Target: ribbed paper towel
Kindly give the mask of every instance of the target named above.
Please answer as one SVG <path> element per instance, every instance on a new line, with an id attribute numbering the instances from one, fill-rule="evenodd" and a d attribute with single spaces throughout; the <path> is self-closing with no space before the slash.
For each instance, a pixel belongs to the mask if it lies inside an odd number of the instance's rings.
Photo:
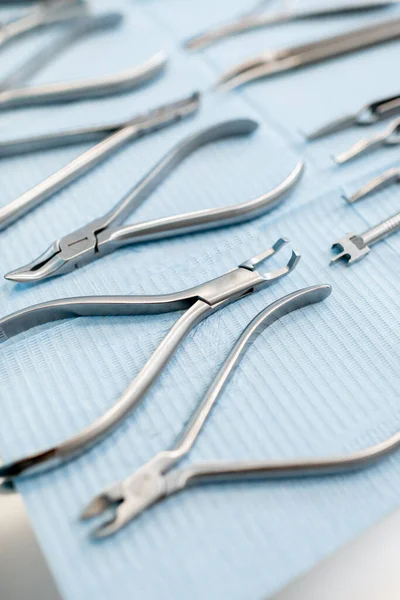
<path id="1" fill-rule="evenodd" d="M 72 274 L 31 287 L 0 282 L 2 314 L 51 298 L 89 294 L 154 294 L 180 290 L 211 279 L 271 245 L 281 235 L 288 236 L 304 257 L 296 272 L 272 288 L 239 301 L 203 322 L 190 334 L 138 410 L 104 442 L 65 468 L 19 483 L 35 530 L 66 600 L 122 598 L 235 600 L 266 597 L 399 505 L 400 464 L 398 455 L 363 473 L 318 480 L 229 484 L 193 489 L 160 503 L 112 538 L 96 544 L 88 539 L 89 528 L 76 520 L 82 507 L 106 485 L 128 475 L 156 452 L 172 444 L 242 329 L 266 304 L 297 288 L 320 282 L 333 284 L 334 294 L 324 303 L 289 316 L 266 331 L 249 351 L 210 418 L 188 460 L 300 457 L 351 451 L 385 438 L 400 427 L 399 374 L 400 238 L 395 236 L 379 245 L 365 261 L 349 269 L 341 265 L 329 268 L 330 244 L 347 231 L 360 232 L 400 209 L 396 186 L 351 208 L 341 198 L 396 161 L 396 149 L 384 150 L 340 170 L 329 157 L 364 133 L 354 130 L 306 147 L 299 134 L 377 95 L 396 92 L 393 76 L 400 45 L 390 45 L 258 84 L 224 97 L 208 91 L 200 116 L 135 143 L 0 234 L 1 273 L 28 262 L 58 237 L 108 210 L 179 138 L 208 124 L 234 116 L 258 118 L 262 127 L 251 139 L 225 141 L 197 152 L 159 188 L 131 220 L 137 220 L 247 200 L 276 186 L 304 156 L 308 172 L 299 187 L 278 211 L 243 226 L 123 249 Z M 7 460 L 55 443 L 80 430 L 109 408 L 140 369 L 177 316 L 164 316 L 76 319 L 38 328 L 2 344 L 0 359 L 1 394 L 0 453 Z M 123 118 L 199 88 L 207 91 L 223 68 L 263 48 L 290 44 L 343 30 L 344 19 L 293 24 L 237 38 L 195 57 L 183 54 L 179 41 L 228 13 L 225 1 L 154 0 L 135 4 L 125 1 L 98 0 L 99 9 L 122 8 L 127 18 L 122 30 L 87 40 L 53 63 L 35 81 L 52 81 L 115 71 L 140 62 L 162 47 L 171 53 L 168 74 L 156 84 L 126 96 L 51 108 L 0 114 L 1 138 Z M 79 147 L 1 160 L 2 203 L 6 203 L 81 152 Z M 21 43 L 0 57 L 11 68 L 27 51 Z M 348 18 L 349 28 L 377 17 Z M 245 0 L 234 0 L 228 10 L 244 10 Z"/>

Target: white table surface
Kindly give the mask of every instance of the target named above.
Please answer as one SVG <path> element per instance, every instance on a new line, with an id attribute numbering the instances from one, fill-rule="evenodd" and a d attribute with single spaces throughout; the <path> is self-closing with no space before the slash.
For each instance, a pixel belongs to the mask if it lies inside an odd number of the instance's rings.
<path id="1" fill-rule="evenodd" d="M 400 596 L 400 571 L 399 567 L 400 543 L 400 510 L 369 531 L 368 531 L 281 592 L 272 600 L 398 600 Z M 0 600 L 61 600 L 48 568 L 34 537 L 22 500 L 17 494 L 0 496 Z M 67 600 L 85 600 L 80 598 Z"/>

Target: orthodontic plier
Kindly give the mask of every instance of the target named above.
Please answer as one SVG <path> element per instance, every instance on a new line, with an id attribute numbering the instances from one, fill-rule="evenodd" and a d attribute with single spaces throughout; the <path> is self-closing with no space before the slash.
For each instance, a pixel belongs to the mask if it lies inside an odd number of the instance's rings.
<path id="1" fill-rule="evenodd" d="M 115 28 L 124 20 L 122 14 L 117 12 L 108 12 L 95 15 L 87 15 L 81 18 L 53 41 L 35 54 L 4 79 L 0 80 L 0 110 L 13 109 L 98 98 L 124 93 L 150 82 L 157 78 L 166 68 L 167 58 L 164 52 L 157 53 L 141 65 L 137 65 L 117 73 L 63 82 L 18 87 L 35 74 L 57 55 L 66 50 L 71 44 L 88 35 Z"/>
<path id="2" fill-rule="evenodd" d="M 196 485 L 257 480 L 275 481 L 288 479 L 335 476 L 341 474 L 351 474 L 379 463 L 400 448 L 400 431 L 379 442 L 352 452 L 332 455 L 276 460 L 199 462 L 176 470 L 172 468 L 189 454 L 214 406 L 246 352 L 261 333 L 279 319 L 294 311 L 325 300 L 331 294 L 331 287 L 325 283 L 296 291 L 278 300 L 266 308 L 255 317 L 239 337 L 219 371 L 172 449 L 159 452 L 129 477 L 110 486 L 90 501 L 80 516 L 83 521 L 104 515 L 104 521 L 92 531 L 93 538 L 100 539 L 113 535 L 152 506 L 170 496 Z"/>
<path id="3" fill-rule="evenodd" d="M 35 149 L 48 145 L 55 147 L 61 145 L 99 139 L 99 137 L 104 139 L 60 169 L 4 207 L 0 209 L 0 231 L 7 227 L 57 192 L 71 183 L 116 152 L 129 142 L 140 138 L 144 135 L 164 128 L 196 113 L 200 103 L 200 96 L 197 92 L 188 97 L 156 108 L 143 115 L 139 115 L 123 123 L 88 128 L 72 131 L 63 136 L 63 143 L 54 142 L 56 136 L 45 136 L 41 138 L 34 138 Z M 29 139 L 16 142 L 16 146 L 25 147 L 30 141 Z"/>
<path id="4" fill-rule="evenodd" d="M 230 37 L 269 26 L 298 21 L 328 17 L 341 16 L 386 8 L 398 3 L 398 0 L 368 0 L 364 2 L 348 2 L 319 7 L 308 9 L 289 9 L 273 12 L 268 12 L 264 13 L 261 9 L 266 2 L 262 2 L 253 10 L 238 18 L 194 36 L 184 42 L 184 47 L 189 50 L 194 51 L 198 51 Z"/>
<path id="5" fill-rule="evenodd" d="M 304 474 L 308 466 L 308 462 L 284 462 L 262 461 L 201 463 L 188 466 L 181 469 L 171 470 L 179 461 L 189 454 L 215 404 L 227 385 L 232 375 L 247 351 L 261 333 L 276 321 L 286 315 L 303 307 L 323 301 L 331 294 L 330 285 L 316 285 L 292 293 L 278 300 L 263 310 L 252 320 L 239 337 L 215 377 L 200 403 L 194 411 L 188 423 L 172 448 L 158 453 L 128 478 L 109 487 L 90 502 L 80 517 L 85 520 L 104 514 L 112 516 L 93 531 L 94 538 L 104 538 L 117 532 L 133 519 L 159 501 L 190 486 L 225 481 L 237 481 L 253 479 L 270 479 Z M 308 468 L 310 472 L 317 469 L 317 461 L 309 460 L 316 465 Z"/>
<path id="6" fill-rule="evenodd" d="M 232 225 L 254 219 L 270 211 L 282 202 L 299 180 L 303 172 L 303 163 L 299 162 L 288 176 L 273 190 L 255 199 L 226 207 L 206 209 L 119 227 L 129 214 L 136 210 L 176 167 L 191 154 L 200 148 L 216 141 L 238 136 L 250 135 L 259 127 L 256 121 L 249 119 L 235 119 L 214 125 L 186 138 L 170 150 L 134 187 L 128 194 L 103 216 L 96 219 L 56 241 L 41 255 L 34 261 L 5 275 L 6 279 L 21 282 L 37 282 L 53 276 L 65 274 L 102 257 L 124 246 Z"/>
<path id="7" fill-rule="evenodd" d="M 281 237 L 273 246 L 241 264 L 232 270 L 208 282 L 180 292 L 163 295 L 147 296 L 101 296 L 69 298 L 42 303 L 16 312 L 0 320 L 0 341 L 4 341 L 17 334 L 43 324 L 71 317 L 87 316 L 148 315 L 179 311 L 184 311 L 169 331 L 132 382 L 111 409 L 76 435 L 57 446 L 41 451 L 0 467 L 0 478 L 4 478 L 6 483 L 18 476 L 32 474 L 55 467 L 81 454 L 100 441 L 121 423 L 138 405 L 190 331 L 200 322 L 218 310 L 242 298 L 267 287 L 289 274 L 297 265 L 301 255 L 294 249 L 286 266 L 268 272 L 260 272 L 257 268 L 282 248 L 288 241 Z"/>
<path id="8" fill-rule="evenodd" d="M 253 58 L 246 60 L 225 72 L 217 82 L 216 87 L 224 91 L 229 91 L 251 82 L 282 73 L 287 72 L 331 59 L 400 38 L 400 17 L 365 27 L 351 30 L 343 34 L 325 38 L 318 41 L 278 50 L 269 50 Z"/>

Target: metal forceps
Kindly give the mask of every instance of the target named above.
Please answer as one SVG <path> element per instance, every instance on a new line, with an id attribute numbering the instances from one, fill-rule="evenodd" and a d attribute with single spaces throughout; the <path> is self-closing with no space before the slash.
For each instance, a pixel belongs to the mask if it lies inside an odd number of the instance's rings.
<path id="1" fill-rule="evenodd" d="M 123 20 L 121 13 L 112 12 L 95 15 L 87 15 L 81 18 L 53 41 L 31 57 L 6 78 L 0 81 L 0 110 L 83 100 L 123 93 L 150 82 L 160 75 L 166 68 L 167 58 L 164 52 L 157 53 L 141 65 L 137 65 L 117 73 L 96 77 L 92 77 L 64 82 L 51 83 L 34 86 L 28 86 L 18 87 L 50 61 L 73 43 L 88 35 L 117 27 Z"/>
<path id="2" fill-rule="evenodd" d="M 92 127 L 75 130 L 62 134 L 63 142 L 56 141 L 59 135 L 42 137 L 19 141 L 14 144 L 14 151 L 18 146 L 26 149 L 32 141 L 35 149 L 46 147 L 52 147 L 85 141 L 102 140 L 85 152 L 4 207 L 0 209 L 0 232 L 25 214 L 99 164 L 129 142 L 167 126 L 196 113 L 199 107 L 200 96 L 197 92 L 188 97 L 152 110 L 146 114 L 137 116 L 123 123 L 112 124 L 98 127 Z"/>
<path id="3" fill-rule="evenodd" d="M 20 475 L 26 475 L 49 469 L 67 461 L 80 454 L 98 442 L 125 419 L 130 412 L 139 404 L 148 390 L 155 382 L 168 362 L 187 335 L 200 321 L 231 303 L 255 292 L 268 287 L 290 273 L 296 266 L 301 256 L 294 249 L 286 266 L 270 271 L 261 272 L 256 269 L 285 245 L 288 241 L 281 237 L 273 246 L 241 264 L 236 268 L 208 282 L 180 292 L 165 295 L 147 296 L 102 296 L 70 298 L 47 302 L 24 309 L 0 320 L 0 340 L 5 340 L 21 332 L 42 324 L 70 317 L 89 316 L 156 314 L 178 311 L 184 311 L 183 315 L 179 317 L 138 374 L 112 408 L 93 423 L 76 435 L 57 446 L 37 453 L 0 467 L 0 478 L 4 478 L 7 482 Z"/>
<path id="4" fill-rule="evenodd" d="M 260 7 L 238 18 L 224 24 L 208 30 L 191 38 L 184 42 L 184 47 L 193 51 L 197 51 L 210 46 L 229 37 L 265 27 L 295 21 L 334 16 L 345 16 L 349 14 L 369 11 L 386 8 L 398 2 L 398 0 L 365 1 L 364 3 L 350 2 L 335 4 L 318 8 L 304 9 L 300 10 L 294 9 L 287 9 L 275 12 L 269 12 L 265 13 L 261 11 L 262 6 L 264 2 L 260 3 Z"/>
<path id="5" fill-rule="evenodd" d="M 102 257 L 124 246 L 128 245 L 231 225 L 255 218 L 271 210 L 283 201 L 288 193 L 298 181 L 303 171 L 303 163 L 299 162 L 283 182 L 271 191 L 255 199 L 238 204 L 220 208 L 206 209 L 119 227 L 129 214 L 135 210 L 174 169 L 192 153 L 204 146 L 219 140 L 239 136 L 250 135 L 257 129 L 258 123 L 250 119 L 235 119 L 214 125 L 186 138 L 170 150 L 135 186 L 128 194 L 103 216 L 57 240 L 40 256 L 32 262 L 4 276 L 8 279 L 21 282 L 36 282 L 57 275 L 65 274 Z"/>
<path id="6" fill-rule="evenodd" d="M 246 60 L 223 74 L 217 83 L 217 87 L 227 91 L 257 80 L 317 63 L 382 43 L 394 40 L 400 37 L 400 18 L 352 30 L 344 34 L 326 38 L 318 41 L 274 51 L 269 50 L 253 58 Z"/>
<path id="7" fill-rule="evenodd" d="M 86 3 L 78 0 L 54 0 L 36 7 L 29 11 L 21 17 L 0 26 L 0 48 L 14 41 L 20 37 L 44 27 L 73 20 L 86 13 L 87 9 Z"/>

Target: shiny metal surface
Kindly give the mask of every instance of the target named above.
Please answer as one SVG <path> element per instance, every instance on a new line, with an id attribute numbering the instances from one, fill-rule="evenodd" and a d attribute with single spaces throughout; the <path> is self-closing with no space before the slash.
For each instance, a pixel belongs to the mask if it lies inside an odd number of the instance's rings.
<path id="1" fill-rule="evenodd" d="M 349 233 L 345 236 L 337 241 L 332 245 L 332 249 L 340 251 L 330 260 L 332 264 L 342 259 L 347 260 L 348 264 L 352 264 L 364 258 L 370 251 L 370 246 L 377 243 L 400 230 L 400 213 L 397 213 L 388 219 L 359 235 L 353 233 Z"/>
<path id="2" fill-rule="evenodd" d="M 396 115 L 400 113 L 400 94 L 386 98 L 380 99 L 363 106 L 360 110 L 353 114 L 344 116 L 330 122 L 307 135 L 307 139 L 311 141 L 343 130 L 355 126 L 369 126 Z"/>
<path id="3" fill-rule="evenodd" d="M 246 14 L 223 25 L 212 28 L 185 41 L 183 45 L 189 50 L 196 51 L 203 49 L 234 35 L 242 34 L 250 31 L 268 26 L 300 20 L 334 16 L 344 16 L 349 14 L 385 8 L 397 3 L 398 0 L 389 1 L 385 0 L 377 1 L 372 0 L 364 2 L 348 2 L 330 5 L 312 9 L 306 9 L 284 10 L 265 14 L 261 12 L 261 6 Z"/>
<path id="4" fill-rule="evenodd" d="M 260 334 L 277 320 L 289 313 L 308 305 L 320 302 L 330 296 L 331 290 L 330 285 L 318 285 L 292 293 L 273 303 L 256 316 L 239 337 L 199 405 L 194 412 L 183 432 L 172 449 L 158 453 L 132 475 L 123 481 L 113 485 L 92 500 L 82 513 L 82 519 L 88 519 L 112 511 L 112 518 L 96 528 L 93 533 L 96 538 L 106 537 L 117 532 L 131 520 L 156 502 L 193 484 L 227 479 L 236 480 L 248 477 L 265 477 L 274 473 L 278 476 L 278 469 L 270 463 L 206 463 L 187 467 L 180 470 L 169 472 L 171 468 L 190 452 L 215 403 L 227 384 L 232 374 L 251 345 Z M 285 469 L 287 463 L 280 463 L 282 474 L 286 474 Z"/>
<path id="5" fill-rule="evenodd" d="M 112 29 L 120 24 L 122 20 L 122 14 L 115 12 L 110 12 L 98 15 L 86 15 L 76 19 L 73 23 L 66 31 L 50 44 L 36 53 L 8 76 L 0 81 L 0 108 L 10 108 L 16 106 L 30 105 L 36 99 L 34 93 L 32 102 L 30 102 L 29 96 L 32 92 L 32 88 L 27 88 L 5 92 L 4 90 L 8 90 L 22 84 L 29 78 L 35 74 L 56 56 L 78 40 L 91 34 L 107 30 Z M 33 90 L 38 89 L 42 88 L 33 88 Z M 23 96 L 22 91 L 25 92 Z"/>
<path id="6" fill-rule="evenodd" d="M 32 262 L 5 275 L 7 279 L 22 282 L 35 282 L 57 275 L 68 273 L 124 246 L 154 240 L 236 224 L 253 219 L 271 210 L 283 201 L 299 180 L 303 171 L 303 163 L 298 163 L 292 172 L 281 184 L 271 191 L 253 200 L 221 208 L 207 209 L 153 220 L 123 227 L 118 227 L 130 213 L 137 209 L 162 182 L 191 154 L 203 146 L 228 138 L 252 134 L 258 127 L 257 122 L 249 119 L 235 119 L 216 124 L 186 138 L 171 149 L 134 187 L 130 192 L 107 213 L 75 231 L 54 242 L 44 253 Z"/>
<path id="7" fill-rule="evenodd" d="M 0 92 L 0 110 L 12 108 L 16 108 L 82 100 L 104 97 L 127 92 L 152 81 L 165 71 L 167 63 L 167 58 L 164 52 L 159 52 L 141 65 L 124 70 L 118 73 L 98 77 L 66 82 L 45 84 L 35 87 L 9 88 L 9 80 L 4 81 L 8 89 Z M 62 132 L 58 136 L 63 137 Z"/>
<path id="8" fill-rule="evenodd" d="M 374 25 L 352 30 L 345 33 L 306 44 L 286 48 L 276 51 L 267 51 L 260 55 L 242 62 L 224 73 L 217 82 L 216 87 L 224 91 L 228 91 L 249 83 L 266 77 L 300 68 L 360 50 L 400 38 L 400 18 L 382 22 Z"/>
<path id="9" fill-rule="evenodd" d="M 78 0 L 52 0 L 44 4 L 38 5 L 21 17 L 11 21 L 0 28 L 0 48 L 1 48 L 23 36 L 43 27 L 75 20 L 87 12 L 87 4 Z"/>
<path id="10" fill-rule="evenodd" d="M 334 159 L 337 164 L 343 164 L 353 159 L 361 156 L 368 152 L 378 149 L 385 146 L 391 147 L 392 146 L 396 146 L 400 144 L 400 119 L 397 119 L 389 125 L 385 130 L 367 139 L 362 139 L 347 150 L 335 156 Z"/>
<path id="11" fill-rule="evenodd" d="M 195 93 L 188 97 L 152 110 L 147 114 L 138 116 L 127 122 L 119 129 L 91 148 L 73 160 L 65 166 L 23 194 L 0 210 L 0 230 L 4 229 L 44 201 L 71 183 L 117 151 L 127 143 L 172 124 L 184 118 L 195 114 L 199 107 L 199 94 Z"/>
<path id="12" fill-rule="evenodd" d="M 380 175 L 370 181 L 359 190 L 346 199 L 350 204 L 352 204 L 380 190 L 389 186 L 394 183 L 400 183 L 400 168 L 393 168 L 386 171 Z"/>
<path id="13" fill-rule="evenodd" d="M 172 467 L 189 452 L 196 440 L 212 408 L 241 358 L 260 333 L 282 316 L 305 306 L 322 301 L 330 295 L 331 289 L 329 285 L 318 285 L 292 293 L 275 302 L 259 314 L 242 333 L 202 401 L 190 420 L 180 439 L 171 450 L 158 453 L 130 477 L 111 486 L 92 500 L 82 513 L 82 519 L 88 519 L 112 512 L 112 517 L 94 530 L 93 535 L 97 538 L 107 537 L 117 532 L 131 520 L 157 502 L 192 485 L 225 481 L 239 481 L 249 479 L 281 479 L 285 478 L 327 476 L 342 473 L 349 473 L 371 466 L 399 448 L 400 444 L 400 432 L 375 445 L 360 450 L 353 453 L 327 457 L 294 459 L 288 460 L 200 463 L 169 472 Z"/>
<path id="14" fill-rule="evenodd" d="M 178 347 L 190 331 L 202 320 L 227 305 L 254 292 L 267 287 L 290 273 L 297 266 L 300 256 L 294 249 L 286 266 L 269 272 L 261 272 L 256 269 L 283 247 L 288 241 L 281 238 L 273 246 L 229 272 L 201 285 L 176 293 L 158 296 L 83 297 L 51 301 L 24 309 L 0 320 L 0 342 L 21 332 L 41 324 L 75 316 L 155 314 L 174 311 L 185 310 L 158 346 L 139 373 L 111 409 L 93 423 L 76 435 L 55 447 L 47 449 L 0 467 L 0 479 L 5 479 L 4 483 L 18 476 L 32 474 L 55 467 L 77 456 L 101 440 L 113 429 L 140 403 L 148 389 L 152 386 Z"/>

